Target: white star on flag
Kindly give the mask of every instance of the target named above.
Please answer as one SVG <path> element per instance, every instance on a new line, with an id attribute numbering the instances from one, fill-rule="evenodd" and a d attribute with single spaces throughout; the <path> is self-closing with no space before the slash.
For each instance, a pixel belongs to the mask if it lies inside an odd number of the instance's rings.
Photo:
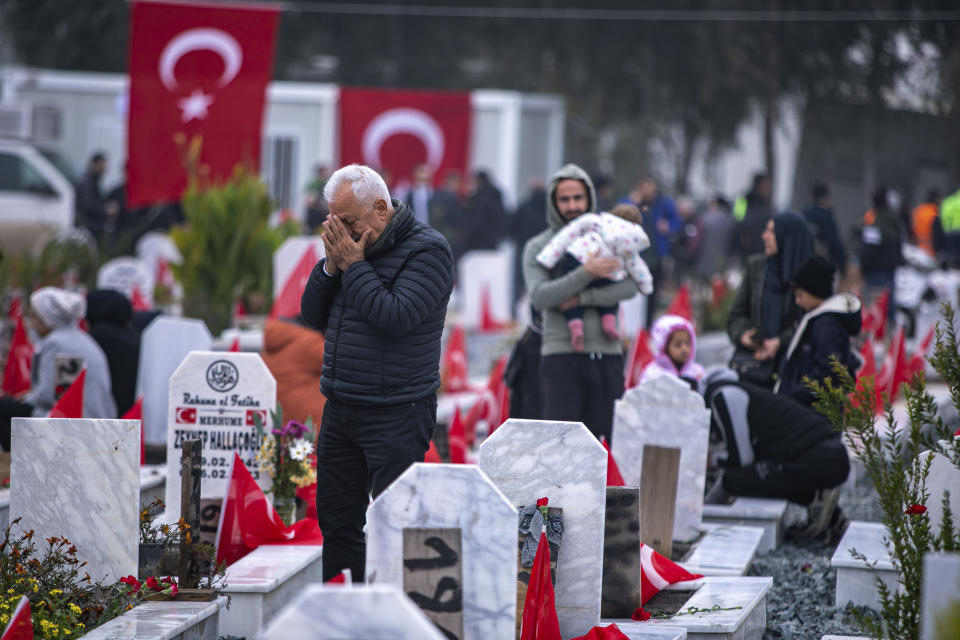
<path id="1" fill-rule="evenodd" d="M 213 97 L 204 93 L 200 89 L 195 89 L 188 98 L 185 98 L 178 101 L 178 105 L 182 111 L 182 122 L 188 122 L 194 119 L 203 119 L 207 117 L 208 113 L 208 108 L 214 101 Z"/>

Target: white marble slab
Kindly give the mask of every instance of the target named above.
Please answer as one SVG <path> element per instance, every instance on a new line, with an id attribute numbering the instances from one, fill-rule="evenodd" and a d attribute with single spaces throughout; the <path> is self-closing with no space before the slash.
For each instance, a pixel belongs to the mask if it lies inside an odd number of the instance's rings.
<path id="1" fill-rule="evenodd" d="M 747 497 L 738 497 L 731 505 L 704 504 L 702 515 L 704 522 L 724 524 L 739 524 L 763 528 L 763 532 L 759 552 L 764 553 L 778 548 L 783 536 L 783 520 L 789 503 L 785 500 Z"/>
<path id="2" fill-rule="evenodd" d="M 196 640 L 218 640 L 218 614 L 227 606 L 228 600 L 227 596 L 221 596 L 210 602 L 161 601 L 144 603 L 82 636 L 83 640 L 167 640 L 177 638 Z"/>
<path id="3" fill-rule="evenodd" d="M 708 576 L 743 576 L 747 574 L 758 551 L 763 532 L 762 528 L 750 526 L 707 524 L 701 526 L 707 531 L 704 536 L 696 545 L 689 556 L 678 563 L 690 572 Z"/>
<path id="4" fill-rule="evenodd" d="M 323 547 L 314 545 L 262 545 L 229 567 L 226 573 L 226 586 L 223 591 L 231 597 L 231 606 L 220 615 L 220 636 L 259 637 L 263 629 L 275 616 L 286 605 L 309 584 L 322 582 L 321 559 Z"/>
<path id="5" fill-rule="evenodd" d="M 480 467 L 516 507 L 533 504 L 541 497 L 549 498 L 549 505 L 563 509 L 564 532 L 557 562 L 556 603 L 561 632 L 564 637 L 573 637 L 587 633 L 600 619 L 607 455 L 606 451 L 582 423 L 522 420 L 510 419 L 494 432 L 480 447 Z"/>
<path id="6" fill-rule="evenodd" d="M 9 522 L 10 494 L 10 489 L 0 489 L 0 530 L 4 530 Z"/>
<path id="7" fill-rule="evenodd" d="M 461 257 L 457 266 L 460 313 L 464 326 L 470 329 L 479 328 L 481 319 L 481 300 L 486 290 L 494 320 L 502 322 L 510 321 L 513 316 L 513 248 L 506 248 L 502 250 L 485 250 L 469 251 Z"/>
<path id="8" fill-rule="evenodd" d="M 710 415 L 701 396 L 690 389 L 689 385 L 674 376 L 661 376 L 626 391 L 622 399 L 616 401 L 612 443 L 612 452 L 627 486 L 641 486 L 643 450 L 645 445 L 679 448 L 681 452 L 673 536 L 675 540 L 691 540 L 698 535 L 701 522 L 709 437 Z"/>
<path id="9" fill-rule="evenodd" d="M 260 474 L 255 458 L 261 443 L 254 424 L 254 415 L 259 414 L 270 432 L 270 412 L 276 410 L 276 381 L 259 354 L 194 351 L 188 355 L 170 378 L 167 439 L 167 512 L 174 514 L 180 513 L 180 443 L 182 439 L 199 438 L 202 442 L 202 454 L 204 462 L 201 497 L 219 499 L 225 495 L 229 483 L 228 472 L 236 451 L 264 492 L 270 489 L 271 480 L 264 474 Z"/>
<path id="10" fill-rule="evenodd" d="M 10 519 L 23 518 L 19 525 L 24 531 L 34 529 L 37 541 L 53 536 L 68 538 L 78 551 L 78 559 L 88 561 L 86 569 L 95 580 L 112 583 L 127 575 L 136 574 L 138 559 L 140 428 L 137 420 L 13 418 L 11 438 L 11 486 Z"/>
<path id="11" fill-rule="evenodd" d="M 929 474 L 926 480 L 926 488 L 931 498 L 926 502 L 931 529 L 935 535 L 940 531 L 943 515 L 943 507 L 942 502 L 945 490 L 950 493 L 949 502 L 954 528 L 960 524 L 960 469 L 951 462 L 949 458 L 939 453 L 927 451 L 920 454 L 921 463 L 925 463 L 927 457 L 932 457 L 930 464 Z M 943 442 L 943 446 L 949 446 L 949 443 Z"/>
<path id="12" fill-rule="evenodd" d="M 935 640 L 948 636 L 945 629 L 937 629 L 938 623 L 944 625 L 943 616 L 953 610 L 955 620 L 956 614 L 960 609 L 960 553 L 940 553 L 929 553 L 924 556 L 921 614 L 921 640 Z"/>
<path id="13" fill-rule="evenodd" d="M 710 611 L 675 616 L 665 619 L 654 619 L 644 622 L 636 622 L 628 619 L 602 620 L 601 626 L 614 621 L 626 634 L 628 629 L 642 629 L 646 627 L 678 627 L 686 629 L 688 640 L 704 638 L 738 640 L 759 640 L 763 635 L 766 625 L 765 595 L 772 586 L 772 577 L 711 577 L 704 579 L 703 584 L 682 607 L 680 611 L 693 607 L 709 609 L 716 605 L 726 608 L 739 606 L 739 609 Z"/>
<path id="14" fill-rule="evenodd" d="M 294 236 L 286 239 L 273 254 L 273 294 L 275 298 L 283 288 L 292 272 L 310 248 L 314 251 L 314 264 L 325 256 L 325 248 L 321 236 Z"/>
<path id="15" fill-rule="evenodd" d="M 415 463 L 395 480 L 367 509 L 367 552 L 366 573 L 368 582 L 403 587 L 403 528 L 460 528 L 463 581 L 463 640 L 508 637 L 514 632 L 516 623 L 516 568 L 518 523 L 517 511 L 508 499 L 480 469 L 473 465 Z"/>
<path id="16" fill-rule="evenodd" d="M 140 467 L 140 504 L 142 508 L 150 504 L 157 498 L 165 502 L 165 488 L 167 469 L 166 465 L 145 465 Z"/>
<path id="17" fill-rule="evenodd" d="M 829 635 L 824 635 L 820 640 L 873 640 L 872 638 L 860 636 L 851 636 Z"/>
<path id="18" fill-rule="evenodd" d="M 852 521 L 831 558 L 831 566 L 837 570 L 835 605 L 840 608 L 850 603 L 879 610 L 880 603 L 875 580 L 879 576 L 891 590 L 896 590 L 898 586 L 897 576 L 883 541 L 887 531 L 883 524 L 872 522 Z M 867 563 L 854 557 L 850 549 L 855 549 L 866 556 Z M 876 572 L 869 565 L 875 563 Z"/>
<path id="19" fill-rule="evenodd" d="M 167 444 L 167 417 L 169 398 L 169 382 L 171 376 L 190 352 L 196 350 L 207 350 L 211 348 L 212 338 L 205 324 L 200 320 L 159 316 L 142 333 L 137 383 L 137 395 L 143 395 L 143 421 L 145 442 L 151 444 Z"/>
<path id="20" fill-rule="evenodd" d="M 445 640 L 443 635 L 398 587 L 384 584 L 379 585 L 327 586 L 315 584 L 306 587 L 299 596 L 279 613 L 263 634 L 263 640 L 345 640 L 349 639 L 406 640 Z"/>
<path id="21" fill-rule="evenodd" d="M 619 630 L 630 640 L 686 640 L 688 636 L 686 629 L 678 627 L 670 627 L 645 625 L 641 623 L 635 623 L 631 620 L 630 626 L 620 622 L 616 623 Z M 610 621 L 602 623 L 601 627 L 607 627 Z"/>

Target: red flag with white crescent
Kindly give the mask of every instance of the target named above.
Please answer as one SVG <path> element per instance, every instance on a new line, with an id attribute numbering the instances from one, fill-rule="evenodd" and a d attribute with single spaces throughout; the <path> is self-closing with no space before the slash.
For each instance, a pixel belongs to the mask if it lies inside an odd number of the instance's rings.
<path id="1" fill-rule="evenodd" d="M 12 614 L 9 621 L 0 637 L 0 640 L 33 640 L 34 636 L 29 599 L 25 596 L 22 596 Z"/>
<path id="2" fill-rule="evenodd" d="M 340 88 L 340 164 L 353 163 L 365 164 L 376 169 L 387 168 L 397 182 L 410 182 L 416 165 L 425 164 L 432 170 L 436 185 L 453 169 L 465 174 L 467 170 L 471 120 L 470 94 L 466 92 L 402 91 L 370 89 Z"/>
<path id="3" fill-rule="evenodd" d="M 677 582 L 699 579 L 704 576 L 697 574 L 691 574 L 682 567 L 655 551 L 648 545 L 641 542 L 641 604 L 645 603 L 658 592 L 668 586 Z"/>
<path id="4" fill-rule="evenodd" d="M 187 182 L 184 162 L 191 140 L 200 141 L 198 164 L 209 168 L 208 178 L 212 181 L 227 179 L 238 164 L 247 163 L 255 170 L 259 166 L 262 122 L 267 86 L 272 76 L 278 8 L 267 5 L 250 6 L 138 1 L 132 4 L 129 60 L 130 88 L 128 130 L 127 200 L 131 207 L 179 200 Z"/>

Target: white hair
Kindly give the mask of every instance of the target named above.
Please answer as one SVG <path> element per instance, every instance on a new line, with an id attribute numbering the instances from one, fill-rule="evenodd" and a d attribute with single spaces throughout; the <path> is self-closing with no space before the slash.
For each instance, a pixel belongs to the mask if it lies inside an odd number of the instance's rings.
<path id="1" fill-rule="evenodd" d="M 391 201 L 388 187 L 380 175 L 374 170 L 368 166 L 357 164 L 351 164 L 340 168 L 334 172 L 327 182 L 324 188 L 324 198 L 331 203 L 345 184 L 349 184 L 355 197 L 362 206 L 371 208 L 377 199 L 384 199 L 389 209 Z"/>

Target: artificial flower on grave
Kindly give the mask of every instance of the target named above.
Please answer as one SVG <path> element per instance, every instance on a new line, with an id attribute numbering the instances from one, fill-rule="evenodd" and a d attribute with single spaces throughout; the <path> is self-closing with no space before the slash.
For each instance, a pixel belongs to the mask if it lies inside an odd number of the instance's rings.
<path id="1" fill-rule="evenodd" d="M 548 543 L 557 547 L 561 544 L 564 528 L 562 514 L 548 515 L 548 498 L 544 497 L 537 500 L 535 505 L 528 505 L 521 508 L 519 512 L 519 529 L 524 538 L 521 548 L 521 567 L 528 568 L 533 566 L 542 527 L 546 524 L 546 534 Z"/>
<path id="2" fill-rule="evenodd" d="M 908 515 L 917 515 L 925 513 L 927 509 L 924 505 L 918 504 L 914 504 L 905 509 L 904 513 Z"/>
<path id="3" fill-rule="evenodd" d="M 255 418 L 255 423 L 258 434 L 261 439 L 261 446 L 256 458 L 261 473 L 265 473 L 272 481 L 270 491 L 273 495 L 274 507 L 287 525 L 292 524 L 293 513 L 289 510 L 295 508 L 295 497 L 296 490 L 316 483 L 316 474 L 314 450 L 314 432 L 312 418 L 308 418 L 306 425 L 291 419 L 284 424 L 282 407 L 278 407 L 277 411 L 270 411 L 271 427 L 268 433 L 258 414 Z"/>

